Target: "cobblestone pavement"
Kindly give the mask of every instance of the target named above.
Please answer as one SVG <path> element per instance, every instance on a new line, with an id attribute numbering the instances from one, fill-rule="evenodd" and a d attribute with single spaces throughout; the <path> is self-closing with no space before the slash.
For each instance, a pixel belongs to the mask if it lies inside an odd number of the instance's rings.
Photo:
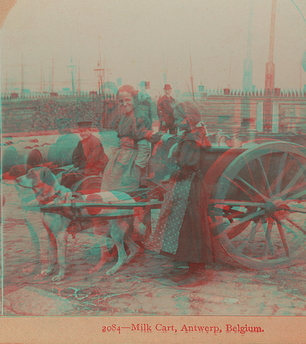
<path id="1" fill-rule="evenodd" d="M 124 266 L 114 276 L 106 276 L 105 271 L 111 267 L 114 262 L 108 262 L 99 273 L 88 275 L 89 269 L 99 262 L 99 248 L 69 237 L 67 257 L 67 271 L 65 281 L 53 282 L 50 276 L 40 280 L 35 278 L 35 268 L 37 264 L 29 230 L 25 222 L 25 215 L 14 187 L 5 185 L 3 189 L 6 200 L 3 214 L 4 226 L 4 307 L 5 315 L 80 315 L 84 316 L 107 315 L 260 315 L 264 316 L 279 315 L 306 315 L 306 289 L 304 281 L 306 281 L 305 265 L 301 262 L 293 267 L 285 269 L 267 269 L 260 271 L 239 269 L 220 263 L 211 264 L 193 283 L 179 286 L 169 278 L 169 273 L 172 268 L 172 260 L 147 250 L 132 260 L 129 264 Z M 33 213 L 32 220 L 42 228 L 41 220 L 38 213 Z"/>

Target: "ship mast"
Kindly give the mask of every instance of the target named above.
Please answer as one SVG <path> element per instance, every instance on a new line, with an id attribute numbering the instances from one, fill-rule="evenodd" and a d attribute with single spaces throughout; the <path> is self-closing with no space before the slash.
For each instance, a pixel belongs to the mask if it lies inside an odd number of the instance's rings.
<path id="1" fill-rule="evenodd" d="M 77 86 L 78 84 L 77 89 L 78 95 L 80 95 L 80 66 L 78 62 L 78 82 Z"/>
<path id="2" fill-rule="evenodd" d="M 23 97 L 24 85 L 24 72 L 23 59 L 23 55 L 22 53 L 21 66 L 21 97 Z"/>
<path id="3" fill-rule="evenodd" d="M 192 93 L 193 101 L 195 101 L 194 93 L 194 89 L 193 76 L 192 64 L 191 53 L 191 49 L 189 49 L 190 53 L 190 73 L 191 85 Z"/>
<path id="4" fill-rule="evenodd" d="M 71 72 L 71 85 L 72 95 L 76 94 L 75 93 L 75 75 L 77 67 L 76 65 L 73 65 L 73 58 L 71 54 L 71 64 L 67 66 L 68 70 L 69 68 Z"/>
<path id="5" fill-rule="evenodd" d="M 99 60 L 97 66 L 98 67 L 94 69 L 94 72 L 98 79 L 98 83 L 99 87 L 98 90 L 99 94 L 101 89 L 102 95 L 103 98 L 104 96 L 104 92 L 102 84 L 103 84 L 104 73 L 104 69 L 102 68 L 101 67 L 101 57 L 100 40 L 100 35 L 98 36 L 99 42 Z"/>
<path id="6" fill-rule="evenodd" d="M 253 19 L 254 1 L 255 0 L 250 0 L 249 20 L 248 29 L 247 51 L 247 55 L 245 60 L 244 61 L 243 83 L 243 91 L 246 92 L 251 92 L 252 90 L 252 79 L 253 67 L 251 57 L 252 36 Z"/>
<path id="7" fill-rule="evenodd" d="M 42 60 L 41 63 L 41 70 L 40 85 L 40 93 L 44 92 L 43 91 L 43 80 L 42 65 Z"/>
<path id="8" fill-rule="evenodd" d="M 54 56 L 53 54 L 52 61 L 52 66 L 51 81 L 51 93 L 53 93 L 53 89 L 54 77 Z"/>
<path id="9" fill-rule="evenodd" d="M 269 59 L 267 63 L 266 62 L 265 77 L 265 89 L 271 92 L 274 90 L 275 76 L 275 66 L 273 61 L 274 55 L 275 30 L 276 10 L 276 8 L 277 0 L 272 0 L 272 8 L 271 19 L 270 34 L 269 55 Z"/>

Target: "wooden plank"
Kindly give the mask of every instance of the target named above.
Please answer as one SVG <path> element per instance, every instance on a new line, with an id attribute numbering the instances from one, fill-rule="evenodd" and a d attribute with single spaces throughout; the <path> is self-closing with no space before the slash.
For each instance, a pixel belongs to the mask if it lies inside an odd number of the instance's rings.
<path id="1" fill-rule="evenodd" d="M 157 209 L 161 207 L 163 203 L 162 201 L 157 201 L 159 202 L 146 202 L 124 203 L 113 204 L 105 203 L 86 203 L 78 202 L 74 203 L 52 204 L 40 205 L 39 207 L 42 211 L 49 210 L 53 210 L 57 209 L 61 210 L 69 208 L 76 209 L 81 209 L 89 207 L 101 208 L 102 209 L 108 208 L 119 209 L 131 209 L 139 207 L 155 209 Z M 36 208 L 39 206 L 38 205 L 34 206 L 32 206 Z"/>

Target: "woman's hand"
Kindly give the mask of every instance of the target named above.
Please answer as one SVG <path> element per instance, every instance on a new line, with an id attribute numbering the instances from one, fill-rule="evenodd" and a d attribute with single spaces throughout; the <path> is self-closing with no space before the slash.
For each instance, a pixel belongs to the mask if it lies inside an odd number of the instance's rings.
<path id="1" fill-rule="evenodd" d="M 170 181 L 171 177 L 170 175 L 166 175 L 162 181 L 162 182 L 166 182 Z"/>
<path id="2" fill-rule="evenodd" d="M 142 169 L 142 168 L 146 167 L 149 161 L 149 159 L 151 155 L 151 145 L 148 141 L 144 140 L 142 140 L 137 143 L 138 151 L 135 161 L 135 165 Z"/>
<path id="3" fill-rule="evenodd" d="M 164 143 L 165 142 L 170 138 L 174 136 L 174 135 L 166 133 L 167 134 L 162 135 L 161 139 Z"/>
<path id="4" fill-rule="evenodd" d="M 77 173 L 79 170 L 80 169 L 76 167 L 72 167 L 71 169 L 66 172 L 67 174 L 72 173 Z"/>
<path id="5" fill-rule="evenodd" d="M 175 144 L 170 148 L 168 156 L 168 159 L 171 159 L 176 152 L 178 147 L 178 143 Z"/>

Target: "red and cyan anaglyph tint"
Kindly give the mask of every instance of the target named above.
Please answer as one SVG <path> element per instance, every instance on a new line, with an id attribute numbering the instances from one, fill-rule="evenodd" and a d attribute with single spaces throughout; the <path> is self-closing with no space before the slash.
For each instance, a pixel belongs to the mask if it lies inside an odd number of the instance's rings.
<path id="1" fill-rule="evenodd" d="M 197 1 L 94 1 L 90 5 L 79 1 L 46 3 L 35 0 L 8 3 L 6 20 L 2 24 L 2 76 L 1 81 L 2 127 L 1 155 L 2 159 L 2 314 L 11 316 L 42 315 L 84 316 L 111 315 L 305 315 L 304 297 L 305 287 L 299 281 L 305 278 L 306 200 L 306 87 L 304 83 L 306 69 L 305 34 L 306 5 L 302 2 L 269 0 Z M 255 325 L 230 323 L 225 331 L 262 332 Z M 149 324 L 134 324 L 120 331 L 149 331 Z M 174 331 L 173 327 L 159 324 L 157 331 Z M 192 331 L 185 324 L 181 331 Z M 219 332 L 214 327 L 206 333 Z"/>

